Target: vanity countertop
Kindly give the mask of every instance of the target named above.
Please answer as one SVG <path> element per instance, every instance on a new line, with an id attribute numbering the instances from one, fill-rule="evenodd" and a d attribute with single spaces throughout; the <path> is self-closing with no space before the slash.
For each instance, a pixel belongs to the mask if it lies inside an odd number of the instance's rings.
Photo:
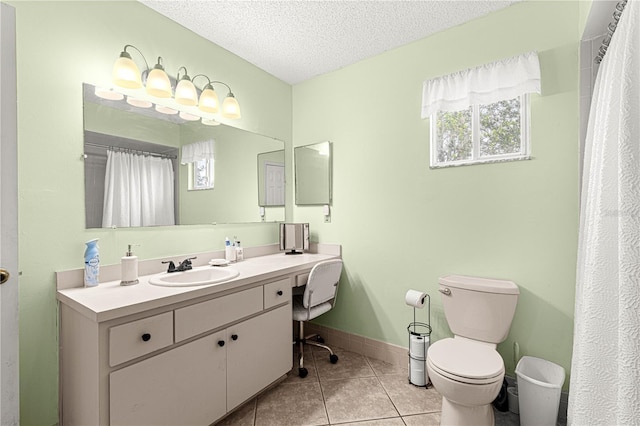
<path id="1" fill-rule="evenodd" d="M 298 255 L 287 255 L 280 253 L 250 258 L 224 267 L 239 270 L 239 277 L 222 283 L 202 286 L 180 287 L 165 287 L 149 284 L 149 279 L 155 275 L 139 276 L 139 284 L 131 286 L 121 286 L 119 280 L 100 283 L 97 287 L 84 287 L 70 288 L 57 291 L 57 300 L 96 322 L 101 322 L 197 298 L 235 290 L 253 283 L 308 270 L 317 262 L 340 257 L 332 254 L 306 253 Z M 209 268 L 214 266 L 201 266 L 193 269 Z"/>

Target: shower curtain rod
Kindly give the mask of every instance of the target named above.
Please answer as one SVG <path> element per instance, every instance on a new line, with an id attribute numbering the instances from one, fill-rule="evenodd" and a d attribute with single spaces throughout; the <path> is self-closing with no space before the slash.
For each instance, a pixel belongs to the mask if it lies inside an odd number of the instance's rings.
<path id="1" fill-rule="evenodd" d="M 594 61 L 596 64 L 600 64 L 604 57 L 606 53 L 612 37 L 617 27 L 618 22 L 626 5 L 628 0 L 620 0 L 616 5 L 615 10 L 613 13 L 613 21 L 611 21 L 607 27 L 607 34 L 604 39 L 600 47 L 597 55 Z"/>
<path id="2" fill-rule="evenodd" d="M 157 153 L 129 148 L 124 147 L 112 146 L 87 142 L 83 145 L 89 146 L 119 151 L 137 154 L 146 155 L 163 158 L 173 159 L 177 159 L 176 155 Z M 84 154 L 87 155 L 87 153 Z"/>

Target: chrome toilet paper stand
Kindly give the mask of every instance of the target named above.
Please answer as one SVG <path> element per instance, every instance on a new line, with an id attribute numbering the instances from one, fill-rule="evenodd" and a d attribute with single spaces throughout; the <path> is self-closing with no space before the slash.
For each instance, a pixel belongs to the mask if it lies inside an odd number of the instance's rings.
<path id="1" fill-rule="evenodd" d="M 427 308 L 428 313 L 427 318 L 427 323 L 416 321 L 416 306 L 413 307 L 413 322 L 410 323 L 407 328 L 409 344 L 409 366 L 408 377 L 409 383 L 419 387 L 429 387 L 430 383 L 426 367 L 426 360 L 432 329 L 430 323 L 430 295 L 425 293 L 425 298 L 427 298 Z M 419 374 L 420 370 L 416 368 L 416 365 L 421 366 L 424 376 L 424 380 L 416 380 L 411 369 L 416 369 L 415 373 Z M 416 337 L 415 341 L 412 337 Z"/>

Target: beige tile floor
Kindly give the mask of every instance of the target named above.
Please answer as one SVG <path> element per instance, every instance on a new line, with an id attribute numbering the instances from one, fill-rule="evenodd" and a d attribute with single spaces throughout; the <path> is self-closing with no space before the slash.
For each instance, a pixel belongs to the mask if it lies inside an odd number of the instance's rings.
<path id="1" fill-rule="evenodd" d="M 440 425 L 441 397 L 435 389 L 414 386 L 408 382 L 406 369 L 332 346 L 339 359 L 338 364 L 330 364 L 327 351 L 314 347 L 305 347 L 305 366 L 308 370 L 308 376 L 302 380 L 298 375 L 297 354 L 294 354 L 295 366 L 286 379 L 243 405 L 216 425 L 251 426 L 341 425 L 394 426 L 423 426 Z M 494 410 L 497 426 L 512 426 L 520 424 L 518 416 L 509 412 L 503 413 Z"/>
<path id="2" fill-rule="evenodd" d="M 368 425 L 372 426 L 417 425 L 426 426 L 440 424 L 441 396 L 432 388 L 421 388 L 408 383 L 406 368 L 401 368 L 334 347 L 334 351 L 339 357 L 338 364 L 330 364 L 327 351 L 316 348 L 305 350 L 305 366 L 310 373 L 303 379 L 297 376 L 297 354 L 295 367 L 285 380 L 245 404 L 222 421 L 218 425 L 251 426 L 275 425 L 279 426 L 310 425 Z"/>

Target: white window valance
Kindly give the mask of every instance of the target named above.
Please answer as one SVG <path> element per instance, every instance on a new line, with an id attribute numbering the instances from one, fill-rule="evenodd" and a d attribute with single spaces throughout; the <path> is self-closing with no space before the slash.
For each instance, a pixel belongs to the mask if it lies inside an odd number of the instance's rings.
<path id="1" fill-rule="evenodd" d="M 467 108 L 471 105 L 496 103 L 501 100 L 511 99 L 527 93 L 540 93 L 540 68 L 537 52 L 530 52 L 521 55 L 505 59 L 473 68 L 425 81 L 423 87 L 422 118 L 426 118 L 438 111 L 459 111 Z"/>
<path id="2" fill-rule="evenodd" d="M 192 143 L 188 145 L 183 146 L 182 149 L 181 164 L 185 165 L 186 164 L 204 160 L 214 160 L 214 140 L 210 140 L 208 141 L 204 141 Z"/>

